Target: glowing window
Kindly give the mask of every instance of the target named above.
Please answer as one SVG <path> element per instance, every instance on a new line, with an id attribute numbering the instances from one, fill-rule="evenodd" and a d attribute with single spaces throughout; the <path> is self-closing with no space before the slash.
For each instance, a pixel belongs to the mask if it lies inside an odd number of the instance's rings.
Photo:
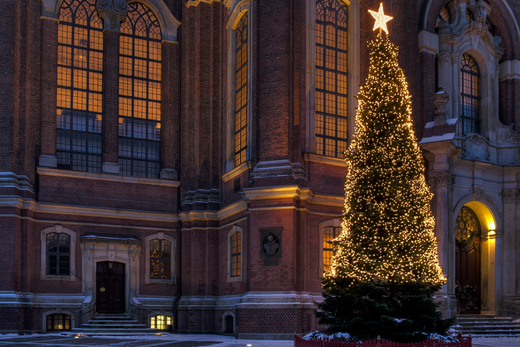
<path id="1" fill-rule="evenodd" d="M 246 13 L 241 19 L 235 30 L 236 43 L 235 52 L 235 128 L 234 132 L 235 136 L 235 165 L 237 166 L 245 162 L 247 158 L 248 130 L 248 79 L 248 18 Z"/>
<path id="2" fill-rule="evenodd" d="M 165 330 L 171 330 L 172 322 L 172 318 L 169 316 L 161 315 L 151 316 L 151 321 L 150 326 L 152 329 Z"/>
<path id="3" fill-rule="evenodd" d="M 154 239 L 150 241 L 150 279 L 171 279 L 171 243 L 169 240 L 159 239 Z"/>
<path id="4" fill-rule="evenodd" d="M 64 0 L 60 8 L 58 32 L 57 116 L 56 155 L 58 162 L 58 168 L 71 170 L 93 172 L 101 172 L 102 158 L 102 126 L 103 46 L 102 22 L 97 15 L 95 0 Z"/>
<path id="5" fill-rule="evenodd" d="M 241 235 L 240 231 L 235 233 L 230 236 L 231 248 L 231 254 L 230 258 L 231 264 L 231 277 L 237 277 L 241 275 Z"/>
<path id="6" fill-rule="evenodd" d="M 348 14 L 346 4 L 340 0 L 318 0 L 316 4 L 316 48 L 315 91 L 315 130 L 318 154 L 336 157 L 343 157 L 343 151 L 347 148 L 347 79 L 348 75 L 347 66 L 347 23 Z"/>
<path id="7" fill-rule="evenodd" d="M 332 259 L 336 252 L 329 241 L 330 241 L 339 236 L 341 227 L 333 227 L 329 226 L 324 228 L 323 233 L 323 269 L 325 273 L 330 267 Z"/>
<path id="8" fill-rule="evenodd" d="M 50 233 L 46 235 L 46 247 L 47 267 L 46 269 L 47 275 L 55 275 L 70 276 L 70 235 L 63 233 Z"/>
<path id="9" fill-rule="evenodd" d="M 61 314 L 53 314 L 47 316 L 46 321 L 47 331 L 53 331 L 70 330 L 71 328 L 71 318 L 69 315 Z"/>
<path id="10" fill-rule="evenodd" d="M 162 58 L 161 47 L 161 33 L 158 20 L 150 9 L 140 3 L 131 3 L 125 20 L 121 27 L 119 69 L 119 163 L 121 175 L 154 178 L 159 178 L 161 157 L 160 152 L 161 124 L 161 62 Z"/>
<path id="11" fill-rule="evenodd" d="M 462 122 L 463 134 L 479 133 L 480 129 L 480 71 L 476 60 L 468 54 L 463 54 L 460 64 L 460 72 L 461 70 L 460 83 L 461 96 L 460 113 Z"/>

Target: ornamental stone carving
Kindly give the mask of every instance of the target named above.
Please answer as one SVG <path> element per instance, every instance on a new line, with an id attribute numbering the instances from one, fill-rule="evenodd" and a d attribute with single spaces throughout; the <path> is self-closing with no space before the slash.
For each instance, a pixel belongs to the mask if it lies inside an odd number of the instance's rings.
<path id="1" fill-rule="evenodd" d="M 490 152 L 489 145 L 486 139 L 479 135 L 473 134 L 475 135 L 470 135 L 464 140 L 462 152 L 460 158 L 464 159 L 473 160 L 485 161 L 490 162 Z"/>
<path id="2" fill-rule="evenodd" d="M 484 194 L 484 188 L 482 187 L 473 187 L 473 193 L 475 202 L 476 201 L 480 201 L 482 197 Z"/>
<path id="3" fill-rule="evenodd" d="M 449 63 L 451 53 L 447 51 L 441 51 L 436 55 L 438 56 L 438 60 L 441 66 L 441 68 L 445 68 L 443 67 L 448 63 Z"/>
<path id="4" fill-rule="evenodd" d="M 430 172 L 428 176 L 429 183 L 432 188 L 434 189 L 438 188 L 445 187 L 450 191 L 455 181 L 455 176 L 450 173 L 451 172 L 445 171 L 437 171 L 435 172 Z"/>
<path id="5" fill-rule="evenodd" d="M 120 25 L 124 20 L 126 16 L 127 12 L 129 8 L 127 0 L 97 0 L 97 8 L 99 17 L 104 20 L 104 29 L 107 29 L 116 31 L 120 31 Z"/>
<path id="6" fill-rule="evenodd" d="M 441 86 L 439 89 L 433 97 L 433 101 L 435 108 L 435 118 L 434 118 L 436 126 L 440 125 L 444 125 L 446 120 L 446 104 L 448 103 L 449 99 L 449 95 Z"/>
<path id="7" fill-rule="evenodd" d="M 519 196 L 520 191 L 517 189 L 503 189 L 502 192 L 502 197 L 503 201 L 508 203 L 515 202 Z"/>
<path id="8" fill-rule="evenodd" d="M 504 142 L 508 144 L 520 144 L 520 134 L 519 132 L 514 130 L 514 124 L 507 125 L 503 125 L 500 121 L 497 121 L 497 140 L 500 142 Z"/>

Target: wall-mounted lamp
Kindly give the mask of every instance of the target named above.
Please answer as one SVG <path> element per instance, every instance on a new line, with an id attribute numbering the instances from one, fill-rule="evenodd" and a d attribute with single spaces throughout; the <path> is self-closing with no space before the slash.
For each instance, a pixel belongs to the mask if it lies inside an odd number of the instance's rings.
<path id="1" fill-rule="evenodd" d="M 493 236 L 491 235 L 496 235 L 496 227 L 494 221 L 491 221 L 488 226 L 488 235 Z"/>

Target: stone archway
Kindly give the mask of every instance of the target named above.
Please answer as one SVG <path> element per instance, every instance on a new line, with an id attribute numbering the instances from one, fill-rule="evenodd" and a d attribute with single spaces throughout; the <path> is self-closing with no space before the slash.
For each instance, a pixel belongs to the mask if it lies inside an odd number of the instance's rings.
<path id="1" fill-rule="evenodd" d="M 454 230 L 455 242 L 455 294 L 457 301 L 457 313 L 462 314 L 493 314 L 497 312 L 497 272 L 496 268 L 497 240 L 497 219 L 489 207 L 481 201 L 474 200 L 464 203 L 457 212 Z"/>

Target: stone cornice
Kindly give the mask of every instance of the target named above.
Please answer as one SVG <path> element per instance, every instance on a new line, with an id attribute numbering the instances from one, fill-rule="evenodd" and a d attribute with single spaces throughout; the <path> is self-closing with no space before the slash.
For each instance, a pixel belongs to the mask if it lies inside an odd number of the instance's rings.
<path id="1" fill-rule="evenodd" d="M 191 0 L 186 3 L 186 7 L 188 8 L 192 7 L 196 7 L 201 3 L 206 3 L 211 5 L 213 3 L 220 3 L 220 0 Z M 225 0 L 225 2 L 229 2 L 229 0 Z"/>

